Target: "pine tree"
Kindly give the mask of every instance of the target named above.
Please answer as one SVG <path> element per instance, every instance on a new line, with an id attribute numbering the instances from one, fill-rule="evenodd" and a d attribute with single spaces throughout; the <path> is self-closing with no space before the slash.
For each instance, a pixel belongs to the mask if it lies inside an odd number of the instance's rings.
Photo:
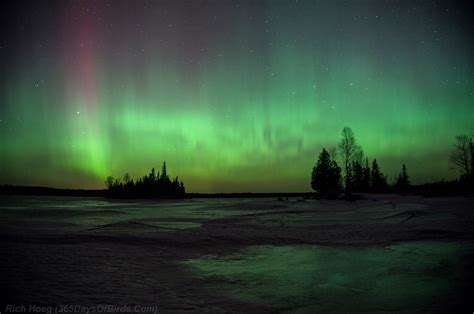
<path id="1" fill-rule="evenodd" d="M 403 194 L 407 193 L 410 187 L 409 177 L 407 173 L 406 165 L 404 164 L 403 164 L 401 173 L 398 176 L 397 180 L 395 184 L 395 188 L 398 192 Z"/>
<path id="2" fill-rule="evenodd" d="M 156 179 L 155 170 L 155 168 L 152 168 L 152 169 L 149 176 L 150 183 L 154 183 Z"/>
<path id="3" fill-rule="evenodd" d="M 163 162 L 161 174 L 160 180 L 164 182 L 165 181 L 169 180 L 169 178 L 167 174 L 166 162 Z"/>
<path id="4" fill-rule="evenodd" d="M 336 197 L 340 190 L 340 169 L 336 162 L 331 160 L 330 156 L 327 150 L 324 147 L 319 156 L 317 163 L 313 168 L 311 178 L 311 186 L 315 191 L 319 192 L 322 196 L 327 197 Z"/>
<path id="5" fill-rule="evenodd" d="M 328 197 L 332 198 L 336 198 L 337 196 L 340 192 L 342 188 L 341 183 L 341 169 L 336 162 L 336 161 L 332 160 L 331 162 L 331 166 L 329 171 L 328 186 Z"/>
<path id="6" fill-rule="evenodd" d="M 368 158 L 366 158 L 365 167 L 364 165 L 362 179 L 362 184 L 361 191 L 365 192 L 369 192 L 371 188 L 371 171 Z"/>
<path id="7" fill-rule="evenodd" d="M 352 164 L 352 188 L 354 192 L 361 192 L 363 189 L 363 168 L 361 164 L 358 160 L 355 160 Z"/>
<path id="8" fill-rule="evenodd" d="M 179 181 L 178 177 L 175 177 L 171 184 L 171 194 L 175 196 L 178 196 L 179 194 L 180 185 L 179 187 Z"/>
<path id="9" fill-rule="evenodd" d="M 380 170 L 376 160 L 375 158 L 372 165 L 371 175 L 372 191 L 372 192 L 377 193 L 381 193 L 386 191 L 387 189 L 387 183 L 386 178 Z"/>

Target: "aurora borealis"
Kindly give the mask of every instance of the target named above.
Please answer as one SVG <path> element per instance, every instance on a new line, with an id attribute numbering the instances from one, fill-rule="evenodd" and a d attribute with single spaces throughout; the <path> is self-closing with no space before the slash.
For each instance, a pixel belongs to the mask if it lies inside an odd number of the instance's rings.
<path id="1" fill-rule="evenodd" d="M 368 158 L 377 158 L 382 170 L 391 180 L 405 162 L 414 183 L 458 176 L 449 165 L 449 155 L 456 134 L 473 132 L 474 110 L 474 82 L 472 9 L 462 2 L 342 1 L 139 1 L 21 1 L 2 5 L 2 37 L 0 41 L 2 60 L 0 123 L 0 183 L 78 188 L 103 188 L 105 177 L 129 172 L 134 178 L 167 161 L 171 175 L 181 177 L 189 192 L 257 192 L 310 191 L 310 172 L 323 146 L 330 148 L 338 143 L 343 126 L 350 126 Z"/>

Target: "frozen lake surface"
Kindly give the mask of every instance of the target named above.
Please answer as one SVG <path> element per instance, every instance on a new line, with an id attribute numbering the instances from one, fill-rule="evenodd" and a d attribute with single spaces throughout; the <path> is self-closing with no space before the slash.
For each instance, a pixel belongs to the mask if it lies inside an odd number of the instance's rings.
<path id="1" fill-rule="evenodd" d="M 371 247 L 339 247 L 311 245 L 273 246 L 255 246 L 226 256 L 213 256 L 187 261 L 186 264 L 194 267 L 203 275 L 216 281 L 218 286 L 230 296 L 239 300 L 274 306 L 287 311 L 313 313 L 341 312 L 392 312 L 415 311 L 433 312 L 450 309 L 445 303 L 447 299 L 457 299 L 459 292 L 471 285 L 464 276 L 470 269 L 467 259 L 474 254 L 474 247 L 471 243 L 453 242 L 428 242 L 424 241 L 392 245 Z"/>
<path id="2" fill-rule="evenodd" d="M 355 202 L 315 200 L 235 199 L 200 199 L 169 201 L 131 200 L 109 200 L 98 198 L 49 197 L 0 197 L 1 253 L 2 313 L 6 304 L 76 305 L 123 304 L 156 305 L 159 311 L 169 312 L 176 311 L 247 312 L 251 311 L 316 312 L 473 312 L 470 291 L 474 291 L 474 214 L 472 198 L 430 198 L 378 195 Z"/>

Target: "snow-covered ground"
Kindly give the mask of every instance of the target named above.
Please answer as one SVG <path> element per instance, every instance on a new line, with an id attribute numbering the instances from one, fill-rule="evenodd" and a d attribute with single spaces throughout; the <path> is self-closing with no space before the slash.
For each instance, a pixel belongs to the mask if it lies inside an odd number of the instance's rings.
<path id="1" fill-rule="evenodd" d="M 287 201 L 272 199 L 198 199 L 174 201 L 127 200 L 113 201 L 97 198 L 39 197 L 0 197 L 0 204 L 0 277 L 3 292 L 1 313 L 5 311 L 5 304 L 79 305 L 122 304 L 156 305 L 159 311 L 204 311 L 373 312 L 425 312 L 474 310 L 469 292 L 474 290 L 474 208 L 472 198 L 425 198 L 413 196 L 369 195 L 357 202 L 291 199 Z"/>

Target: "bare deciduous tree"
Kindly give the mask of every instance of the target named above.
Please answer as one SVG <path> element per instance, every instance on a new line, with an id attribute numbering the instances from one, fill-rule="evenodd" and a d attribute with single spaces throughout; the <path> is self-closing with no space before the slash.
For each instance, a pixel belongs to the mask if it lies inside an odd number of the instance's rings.
<path id="1" fill-rule="evenodd" d="M 332 161 L 336 161 L 337 157 L 337 146 L 333 146 L 328 149 L 328 152 Z"/>
<path id="2" fill-rule="evenodd" d="M 453 165 L 460 171 L 461 175 L 470 176 L 473 170 L 472 167 L 472 154 L 473 140 L 468 136 L 464 134 L 456 136 L 456 142 L 454 146 L 454 149 L 451 154 L 450 158 Z"/>
<path id="3" fill-rule="evenodd" d="M 351 191 L 350 190 L 351 166 L 352 162 L 356 159 L 362 159 L 363 154 L 360 146 L 356 142 L 356 140 L 352 130 L 350 127 L 344 127 L 342 133 L 342 138 L 339 144 L 339 147 L 343 164 L 343 168 L 345 176 L 345 185 L 346 193 Z"/>

